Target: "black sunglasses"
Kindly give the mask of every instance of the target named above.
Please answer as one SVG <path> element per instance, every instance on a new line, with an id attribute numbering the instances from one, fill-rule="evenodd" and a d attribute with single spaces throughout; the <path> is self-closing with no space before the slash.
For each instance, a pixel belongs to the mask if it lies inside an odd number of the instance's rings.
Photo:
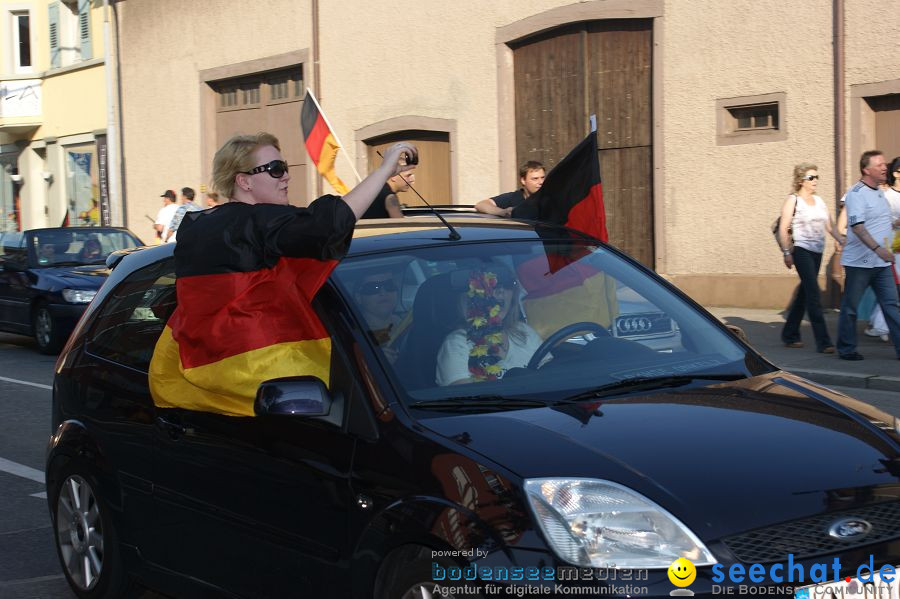
<path id="1" fill-rule="evenodd" d="M 376 282 L 368 282 L 361 285 L 358 291 L 360 295 L 369 296 L 375 295 L 382 292 L 387 293 L 393 293 L 398 291 L 396 284 L 392 281 L 378 281 Z"/>
<path id="2" fill-rule="evenodd" d="M 266 164 L 258 166 L 249 171 L 243 172 L 243 174 L 251 175 L 263 172 L 267 172 L 272 177 L 277 179 L 282 177 L 286 173 L 288 172 L 288 164 L 283 160 L 273 160 Z"/>
<path id="3" fill-rule="evenodd" d="M 817 175 L 807 175 L 803 177 L 802 176 L 802 180 L 810 181 L 819 179 L 819 176 Z"/>

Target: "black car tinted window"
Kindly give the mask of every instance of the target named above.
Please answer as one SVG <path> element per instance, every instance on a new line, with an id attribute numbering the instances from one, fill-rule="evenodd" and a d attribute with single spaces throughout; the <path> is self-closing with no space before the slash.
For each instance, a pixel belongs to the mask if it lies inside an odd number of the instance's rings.
<path id="1" fill-rule="evenodd" d="M 93 354 L 130 367 L 147 371 L 158 338 L 176 305 L 174 260 L 168 259 L 136 271 L 119 284 L 106 298 L 96 318 L 94 326 L 89 335 L 88 351 Z"/>

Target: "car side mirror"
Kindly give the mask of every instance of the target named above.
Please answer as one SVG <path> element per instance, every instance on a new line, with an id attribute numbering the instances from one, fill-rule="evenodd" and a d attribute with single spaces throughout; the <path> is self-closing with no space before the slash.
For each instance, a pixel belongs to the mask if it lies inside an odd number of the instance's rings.
<path id="1" fill-rule="evenodd" d="M 273 379 L 261 383 L 257 391 L 254 407 L 255 415 L 261 415 L 327 416 L 331 410 L 332 400 L 326 386 L 319 377 L 309 376 Z"/>
<path id="2" fill-rule="evenodd" d="M 730 324 L 725 324 L 726 328 L 734 335 L 739 339 L 745 343 L 749 343 L 748 337 L 744 330 L 740 327 L 736 325 Z"/>

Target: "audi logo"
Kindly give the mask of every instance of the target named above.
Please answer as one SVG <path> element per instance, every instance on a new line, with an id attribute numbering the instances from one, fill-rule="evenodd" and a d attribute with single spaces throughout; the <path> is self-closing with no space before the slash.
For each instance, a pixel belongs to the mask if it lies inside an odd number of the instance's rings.
<path id="1" fill-rule="evenodd" d="M 865 520 L 853 518 L 845 518 L 832 523 L 828 530 L 829 536 L 837 539 L 850 541 L 864 536 L 871 531 L 872 525 Z"/>
<path id="2" fill-rule="evenodd" d="M 617 320 L 616 325 L 618 332 L 625 334 L 633 334 L 647 332 L 651 330 L 653 324 L 650 318 L 645 316 L 637 316 L 633 317 L 622 317 Z"/>

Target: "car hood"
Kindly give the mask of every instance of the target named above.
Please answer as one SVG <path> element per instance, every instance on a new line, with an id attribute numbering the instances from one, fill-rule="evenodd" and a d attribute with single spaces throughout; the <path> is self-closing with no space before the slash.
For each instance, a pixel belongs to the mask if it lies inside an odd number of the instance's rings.
<path id="1" fill-rule="evenodd" d="M 43 287 L 54 290 L 66 288 L 87 289 L 99 289 L 108 277 L 110 271 L 104 264 L 95 265 L 64 266 L 43 268 L 35 271 L 42 282 Z"/>
<path id="2" fill-rule="evenodd" d="M 729 383 L 548 408 L 425 419 L 420 423 L 455 444 L 462 444 L 521 477 L 579 477 L 612 480 L 646 495 L 682 520 L 703 539 L 713 539 L 775 523 L 897 498 L 900 478 L 900 441 L 894 418 L 866 404 L 782 372 Z"/>

